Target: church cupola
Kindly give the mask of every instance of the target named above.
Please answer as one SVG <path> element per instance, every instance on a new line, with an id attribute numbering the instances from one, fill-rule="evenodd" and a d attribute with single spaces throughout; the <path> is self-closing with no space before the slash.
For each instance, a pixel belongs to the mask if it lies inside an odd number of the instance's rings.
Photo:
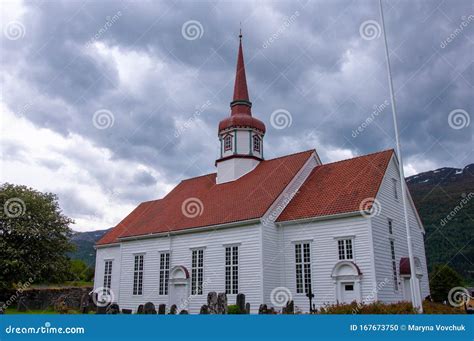
<path id="1" fill-rule="evenodd" d="M 252 116 L 251 110 L 252 104 L 249 99 L 246 78 L 242 45 L 242 34 L 239 34 L 240 39 L 235 80 L 233 100 L 230 104 L 231 111 L 230 116 L 221 121 L 219 124 L 218 134 L 220 142 L 220 158 L 216 160 L 217 172 L 217 183 L 223 183 L 235 180 L 253 170 L 263 159 L 263 139 L 265 132 L 265 124 Z"/>

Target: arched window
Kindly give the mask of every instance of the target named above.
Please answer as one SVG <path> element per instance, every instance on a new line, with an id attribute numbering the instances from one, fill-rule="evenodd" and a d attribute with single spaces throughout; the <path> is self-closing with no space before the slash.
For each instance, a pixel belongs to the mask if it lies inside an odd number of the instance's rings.
<path id="1" fill-rule="evenodd" d="M 260 138 L 256 135 L 254 135 L 253 138 L 253 150 L 260 153 L 261 147 L 260 142 Z"/>
<path id="2" fill-rule="evenodd" d="M 232 137 L 231 135 L 227 135 L 224 139 L 224 151 L 232 150 Z"/>

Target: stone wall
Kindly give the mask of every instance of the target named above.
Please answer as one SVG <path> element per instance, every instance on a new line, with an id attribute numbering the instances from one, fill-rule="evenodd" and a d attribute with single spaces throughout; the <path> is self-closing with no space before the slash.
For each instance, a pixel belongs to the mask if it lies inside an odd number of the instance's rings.
<path id="1" fill-rule="evenodd" d="M 8 306 L 17 306 L 20 300 L 29 309 L 38 309 L 43 310 L 49 307 L 53 307 L 55 302 L 61 297 L 63 297 L 68 307 L 74 309 L 80 309 L 81 301 L 82 296 L 91 292 L 94 288 L 90 287 L 65 287 L 63 288 L 44 288 L 38 289 L 32 288 L 21 291 L 11 290 L 4 290 L 0 291 L 0 302 L 4 303 Z"/>

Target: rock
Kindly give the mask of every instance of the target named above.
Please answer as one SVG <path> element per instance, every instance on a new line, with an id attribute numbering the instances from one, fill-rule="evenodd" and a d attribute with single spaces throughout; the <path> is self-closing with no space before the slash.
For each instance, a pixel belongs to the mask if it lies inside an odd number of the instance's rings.
<path id="1" fill-rule="evenodd" d="M 18 301 L 17 308 L 18 312 L 25 312 L 29 309 L 28 308 L 26 304 L 26 299 L 24 297 L 20 297 Z"/>
<path id="2" fill-rule="evenodd" d="M 250 303 L 246 303 L 245 308 L 245 314 L 250 314 Z"/>
<path id="3" fill-rule="evenodd" d="M 137 314 L 144 314 L 144 307 L 143 305 L 139 305 L 137 310 Z"/>
<path id="4" fill-rule="evenodd" d="M 120 309 L 118 304 L 117 303 L 113 303 L 108 306 L 107 305 L 106 314 L 120 314 Z"/>
<path id="5" fill-rule="evenodd" d="M 220 314 L 227 314 L 227 297 L 226 293 L 220 293 L 218 294 L 217 307 L 217 313 Z"/>
<path id="6" fill-rule="evenodd" d="M 188 314 L 190 313 L 186 310 L 185 309 L 181 310 L 179 314 Z"/>
<path id="7" fill-rule="evenodd" d="M 241 313 L 245 312 L 245 294 L 241 293 L 238 293 L 236 299 L 236 304 L 238 307 Z"/>
<path id="8" fill-rule="evenodd" d="M 200 314 L 209 314 L 209 307 L 206 305 L 202 305 L 200 310 Z"/>
<path id="9" fill-rule="evenodd" d="M 177 307 L 174 303 L 170 308 L 169 314 L 173 315 L 177 314 Z"/>
<path id="10" fill-rule="evenodd" d="M 207 304 L 209 309 L 209 313 L 212 314 L 217 314 L 218 312 L 217 305 L 218 301 L 218 297 L 216 292 L 212 291 L 213 292 L 209 292 L 207 298 Z"/>
<path id="11" fill-rule="evenodd" d="M 146 302 L 144 306 L 144 314 L 157 314 L 155 307 L 155 305 L 151 302 Z"/>
<path id="12" fill-rule="evenodd" d="M 261 304 L 259 307 L 258 315 L 259 314 L 266 314 L 268 313 L 268 309 L 266 304 Z"/>
<path id="13" fill-rule="evenodd" d="M 122 313 L 125 314 L 132 314 L 132 309 L 122 309 Z"/>
<path id="14" fill-rule="evenodd" d="M 158 308 L 158 314 L 166 314 L 166 304 L 160 304 Z"/>

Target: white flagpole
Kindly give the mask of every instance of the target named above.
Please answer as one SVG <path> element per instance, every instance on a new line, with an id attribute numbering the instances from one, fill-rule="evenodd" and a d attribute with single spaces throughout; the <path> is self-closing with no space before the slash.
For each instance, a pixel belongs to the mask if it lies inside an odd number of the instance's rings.
<path id="1" fill-rule="evenodd" d="M 396 141 L 396 148 L 399 164 L 399 171 L 401 179 L 401 189 L 402 203 L 404 211 L 404 216 L 407 238 L 410 269 L 411 277 L 410 275 L 411 298 L 413 306 L 419 313 L 423 312 L 420 294 L 418 279 L 416 276 L 416 271 L 413 253 L 411 234 L 407 212 L 406 197 L 406 186 L 403 166 L 397 120 L 396 108 L 391 71 L 390 60 L 383 13 L 382 0 L 379 0 L 380 13 L 382 25 L 382 31 L 384 39 L 386 62 L 389 85 L 393 117 L 393 121 Z"/>

